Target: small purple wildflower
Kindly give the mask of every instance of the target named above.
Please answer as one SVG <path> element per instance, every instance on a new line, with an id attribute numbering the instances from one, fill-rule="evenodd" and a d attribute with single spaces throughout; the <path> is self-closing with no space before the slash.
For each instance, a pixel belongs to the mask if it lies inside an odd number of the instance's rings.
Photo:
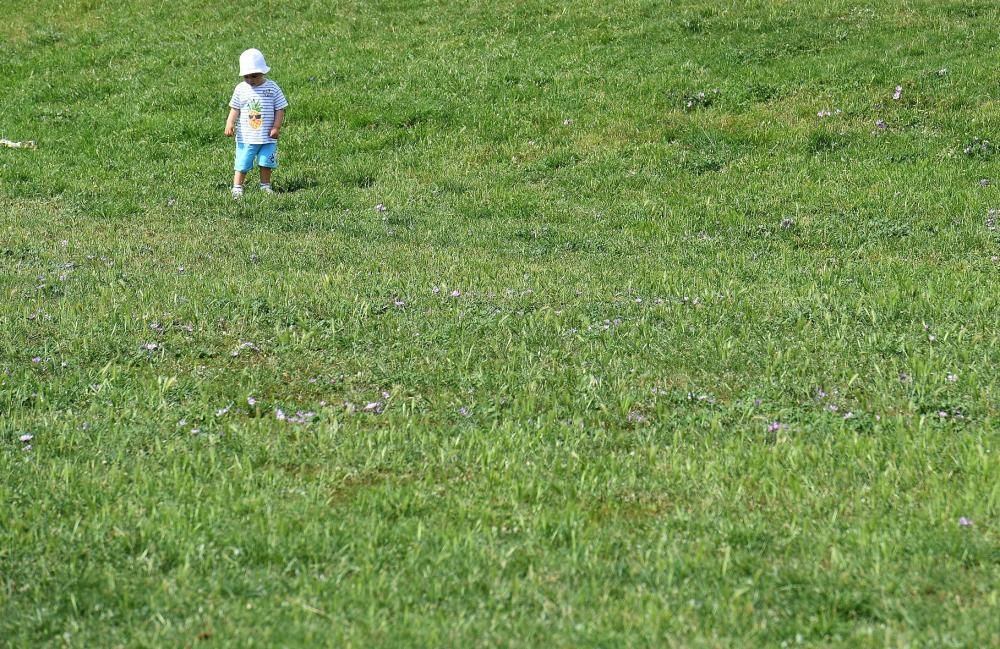
<path id="1" fill-rule="evenodd" d="M 967 155 L 971 156 L 984 155 L 991 153 L 993 148 L 989 140 L 974 137 L 970 143 L 963 148 L 963 152 Z"/>
<path id="2" fill-rule="evenodd" d="M 216 417 L 221 417 L 225 415 L 229 412 L 232 407 L 232 402 L 226 406 L 216 411 Z"/>
<path id="3" fill-rule="evenodd" d="M 970 519 L 964 516 L 959 518 L 958 524 L 962 527 L 968 528 L 973 526 L 974 522 Z"/>
<path id="4" fill-rule="evenodd" d="M 904 372 L 901 372 L 898 377 L 900 382 L 903 383 L 910 383 L 912 379 L 910 375 Z"/>
<path id="5" fill-rule="evenodd" d="M 387 211 L 387 207 L 382 203 L 380 203 L 375 206 L 374 210 L 379 213 L 383 213 Z"/>
<path id="6" fill-rule="evenodd" d="M 458 289 L 454 290 L 450 293 L 450 297 L 455 298 L 460 297 L 461 293 Z"/>
<path id="7" fill-rule="evenodd" d="M 19 441 L 23 443 L 27 443 L 33 440 L 34 436 L 31 434 L 24 434 L 19 437 Z"/>
<path id="8" fill-rule="evenodd" d="M 275 414 L 275 418 L 279 421 L 286 421 L 287 419 L 286 415 L 285 414 L 282 409 L 276 409 Z"/>
<path id="9" fill-rule="evenodd" d="M 780 226 L 781 228 L 786 230 L 792 228 L 795 224 L 794 219 L 790 218 L 785 218 L 781 221 Z"/>
<path id="10" fill-rule="evenodd" d="M 463 406 L 458 409 L 458 414 L 459 414 L 464 417 L 468 417 L 472 414 L 471 413 L 467 407 Z"/>
<path id="11" fill-rule="evenodd" d="M 689 109 L 700 107 L 709 107 L 714 101 L 715 97 L 719 95 L 720 93 L 718 89 L 712 89 L 708 91 L 701 91 L 694 95 L 686 98 L 685 106 Z"/>
<path id="12" fill-rule="evenodd" d="M 153 342 L 148 342 L 150 343 L 146 343 L 141 347 L 144 349 L 151 352 L 156 350 L 160 347 L 157 343 Z"/>
<path id="13" fill-rule="evenodd" d="M 291 423 L 301 424 L 305 424 L 310 422 L 313 417 L 315 417 L 315 412 L 297 411 L 296 415 L 288 418 L 287 421 Z"/>
<path id="14" fill-rule="evenodd" d="M 260 351 L 259 347 L 252 342 L 248 341 L 242 341 L 239 345 L 231 354 L 232 357 L 238 357 L 242 351 L 246 349 L 249 349 L 255 352 L 259 353 Z"/>
<path id="15" fill-rule="evenodd" d="M 895 89 L 895 91 L 892 98 L 896 101 L 900 100 L 902 94 L 903 88 L 901 85 L 897 85 Z"/>
<path id="16" fill-rule="evenodd" d="M 876 125 L 877 129 L 881 130 L 885 130 L 888 128 L 888 124 L 883 120 L 879 118 L 876 122 Z"/>
<path id="17" fill-rule="evenodd" d="M 31 360 L 32 363 L 37 364 L 41 363 L 42 359 L 41 357 L 35 356 L 37 357 L 33 357 Z"/>
<path id="18" fill-rule="evenodd" d="M 978 182 L 979 186 L 983 187 L 987 187 L 991 185 L 992 183 L 991 179 L 989 178 L 981 178 Z"/>
<path id="19" fill-rule="evenodd" d="M 779 421 L 773 421 L 768 425 L 767 430 L 768 433 L 773 433 L 778 432 L 785 428 L 785 425 Z"/>
<path id="20" fill-rule="evenodd" d="M 948 382 L 957 382 L 958 378 L 956 374 L 949 372 L 946 378 Z"/>

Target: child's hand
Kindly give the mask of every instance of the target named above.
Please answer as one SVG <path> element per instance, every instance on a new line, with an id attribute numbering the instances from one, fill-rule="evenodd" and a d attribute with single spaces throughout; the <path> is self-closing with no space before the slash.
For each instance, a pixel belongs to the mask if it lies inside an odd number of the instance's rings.
<path id="1" fill-rule="evenodd" d="M 227 123 L 225 127 L 225 135 L 228 137 L 233 137 L 235 132 L 235 128 L 234 125 Z"/>
<path id="2" fill-rule="evenodd" d="M 278 139 L 280 134 L 280 128 L 276 127 L 272 127 L 270 130 L 270 137 L 274 139 Z"/>

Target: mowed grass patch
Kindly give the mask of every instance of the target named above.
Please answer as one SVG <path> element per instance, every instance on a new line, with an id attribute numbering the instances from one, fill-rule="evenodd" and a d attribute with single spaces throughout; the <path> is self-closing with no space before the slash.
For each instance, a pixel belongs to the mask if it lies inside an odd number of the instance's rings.
<path id="1" fill-rule="evenodd" d="M 12 646 L 993 646 L 998 637 L 997 385 L 997 126 L 990 32 L 998 11 L 986 2 L 789 5 L 765 0 L 725 6 L 702 2 L 495 6 L 481 2 L 263 3 L 267 30 L 233 19 L 228 9 L 183 1 L 163 5 L 40 2 L 14 11 L 0 30 L 7 88 L 0 138 L 37 141 L 38 149 L 0 149 L 0 471 L 7 496 L 0 505 L 0 639 Z M 229 198 L 232 144 L 221 135 L 240 51 L 260 47 L 291 102 L 271 198 L 249 187 L 239 204 Z"/>

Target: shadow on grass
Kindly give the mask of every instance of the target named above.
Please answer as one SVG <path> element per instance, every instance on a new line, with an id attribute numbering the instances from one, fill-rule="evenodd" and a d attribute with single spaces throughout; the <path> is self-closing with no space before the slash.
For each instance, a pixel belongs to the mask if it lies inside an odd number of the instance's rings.
<path id="1" fill-rule="evenodd" d="M 275 191 L 280 194 L 289 193 L 293 193 L 298 191 L 318 187 L 319 183 L 316 179 L 308 177 L 291 177 L 293 178 L 283 179 L 275 183 Z"/>
<path id="2" fill-rule="evenodd" d="M 292 193 L 307 189 L 318 187 L 319 183 L 316 179 L 305 177 L 293 177 L 286 179 L 283 178 L 274 182 L 274 191 L 279 194 Z M 230 184 L 226 182 L 215 183 L 215 187 L 220 190 L 227 190 L 231 188 Z M 256 181 L 251 182 L 249 178 L 244 184 L 244 188 L 256 187 Z"/>

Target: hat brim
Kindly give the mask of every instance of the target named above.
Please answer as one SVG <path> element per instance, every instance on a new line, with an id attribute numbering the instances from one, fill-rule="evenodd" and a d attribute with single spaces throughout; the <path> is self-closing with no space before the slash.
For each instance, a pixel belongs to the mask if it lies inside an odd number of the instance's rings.
<path id="1" fill-rule="evenodd" d="M 266 65 L 261 68 L 253 67 L 246 69 L 241 69 L 240 76 L 244 76 L 257 73 L 265 74 L 269 72 L 270 68 Z"/>

